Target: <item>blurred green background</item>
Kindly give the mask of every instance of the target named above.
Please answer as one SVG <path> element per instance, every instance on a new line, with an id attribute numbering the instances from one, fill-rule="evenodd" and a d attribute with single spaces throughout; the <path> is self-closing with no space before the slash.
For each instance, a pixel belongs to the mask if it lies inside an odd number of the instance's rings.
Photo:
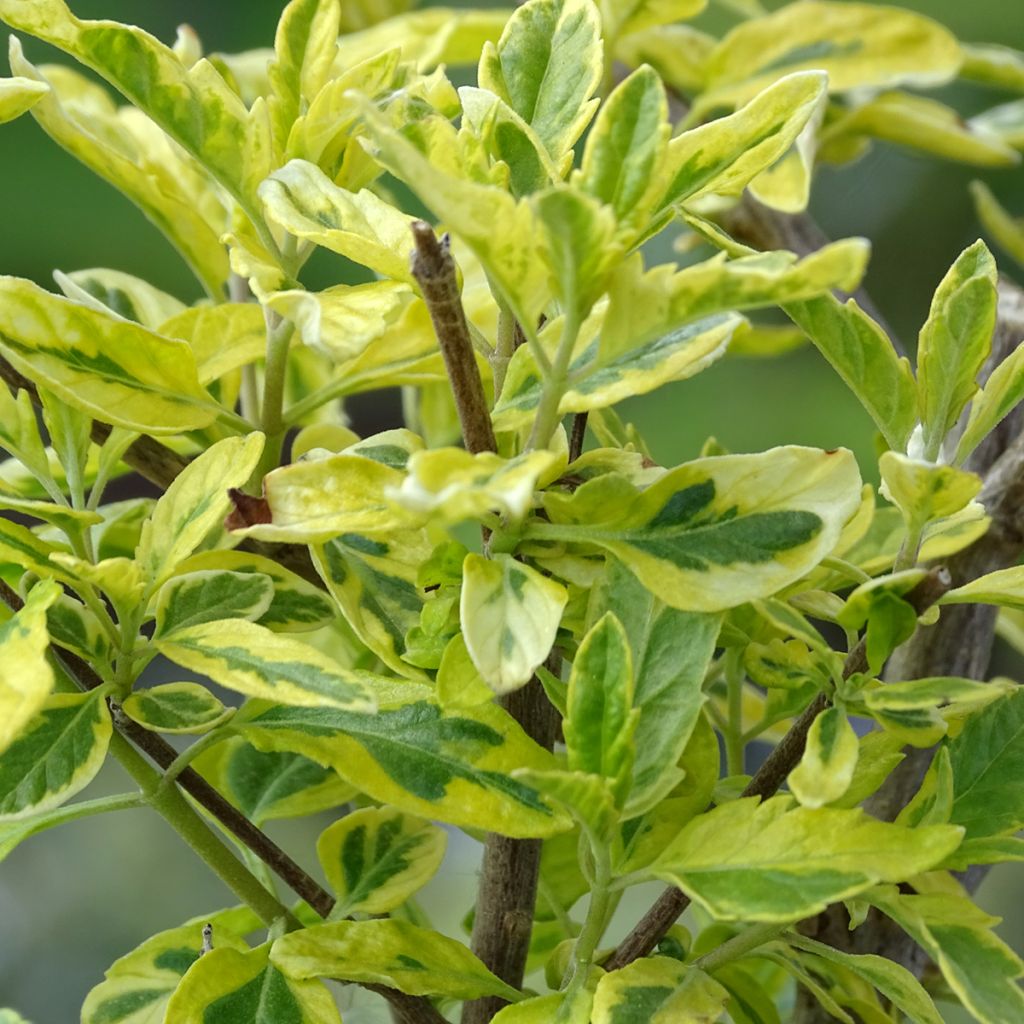
<path id="1" fill-rule="evenodd" d="M 0 1005 L 14 1006 L 36 1024 L 61 1024 L 75 1020 L 83 998 L 109 964 L 153 932 L 230 902 L 229 896 L 155 816 L 139 813 L 78 823 L 23 844 L 0 868 Z M 829 236 L 867 235 L 875 249 L 866 286 L 909 350 L 926 314 L 932 289 L 960 250 L 980 233 L 965 189 L 970 179 L 981 176 L 1013 211 L 1024 214 L 1024 170 L 980 172 L 880 145 L 864 160 L 842 170 L 825 169 L 816 182 L 812 211 Z M 136 273 L 187 301 L 199 298 L 198 288 L 177 256 L 135 208 L 51 143 L 28 116 L 0 129 L 0 272 L 27 277 L 52 287 L 52 271 L 104 266 Z M 711 433 L 732 450 L 758 450 L 781 442 L 850 447 L 859 453 L 867 476 L 873 463 L 871 425 L 834 375 L 809 349 L 772 361 L 728 358 L 697 378 L 632 402 L 622 411 L 642 428 L 658 460 L 667 464 L 693 457 Z M 194 26 L 208 50 L 238 50 L 271 44 L 282 0 L 251 0 L 244 4 L 192 0 L 78 0 L 71 5 L 81 17 L 105 17 L 138 24 L 170 43 L 182 21 Z M 1019 0 L 904 0 L 900 5 L 941 19 L 965 40 L 996 42 L 1024 49 L 1024 7 Z M 455 836 L 444 874 L 426 890 L 424 902 L 453 935 L 471 903 L 478 847 Z M 979 896 L 986 909 L 1011 914 L 1002 934 L 1024 951 L 1024 916 L 1019 913 L 1024 880 L 1017 869 L 993 871 Z M 314 865 L 313 842 L 324 820 L 277 826 L 270 830 L 305 866 Z M 956 85 L 939 94 L 968 115 L 1007 97 L 980 88 Z M 369 1002 L 351 1007 L 346 1024 L 369 1024 L 387 1019 Z M 126 782 L 111 768 L 96 785 L 96 792 L 121 790 Z M 32 40 L 25 41 L 30 60 L 58 59 Z M 1004 272 L 1021 280 L 1019 270 L 997 252 Z"/>

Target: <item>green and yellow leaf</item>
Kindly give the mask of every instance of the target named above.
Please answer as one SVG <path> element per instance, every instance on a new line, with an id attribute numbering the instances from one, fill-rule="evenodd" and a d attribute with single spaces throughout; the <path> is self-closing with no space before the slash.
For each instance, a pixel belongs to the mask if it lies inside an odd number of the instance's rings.
<path id="1" fill-rule="evenodd" d="M 384 914 L 397 908 L 424 885 L 438 870 L 446 849 L 448 834 L 428 821 L 388 808 L 370 807 L 351 812 L 327 828 L 317 840 L 317 853 L 325 874 L 337 901 L 332 913 L 336 919 L 358 912 L 369 914 Z"/>
<path id="2" fill-rule="evenodd" d="M 13 120 L 30 109 L 50 90 L 46 83 L 29 78 L 16 76 L 9 78 L 0 78 L 0 123 Z"/>
<path id="3" fill-rule="evenodd" d="M 789 797 L 776 797 L 762 803 L 753 798 L 733 800 L 691 820 L 649 870 L 652 875 L 679 887 L 720 920 L 794 921 L 819 912 L 831 903 L 862 892 L 879 882 L 901 880 L 931 869 L 960 844 L 962 829 L 951 826 L 930 826 L 912 830 L 874 820 L 858 810 L 794 807 Z"/>
<path id="4" fill-rule="evenodd" d="M 162 335 L 187 341 L 194 356 L 200 383 L 207 384 L 263 357 L 266 349 L 266 325 L 262 309 L 255 303 L 223 303 L 212 306 L 199 306 L 186 309 L 164 321 L 159 328 Z"/>
<path id="5" fill-rule="evenodd" d="M 21 818 L 57 807 L 84 788 L 96 775 L 104 761 L 111 733 L 111 720 L 102 692 L 58 694 L 49 697 L 0 756 L 0 819 Z"/>
<path id="6" fill-rule="evenodd" d="M 1024 399 L 1024 346 L 1018 345 L 1009 355 L 996 366 L 982 388 L 977 392 L 972 400 L 967 424 L 958 443 L 954 460 L 957 465 L 961 465 L 982 440 Z"/>
<path id="7" fill-rule="evenodd" d="M 148 730 L 173 734 L 201 734 L 209 731 L 225 721 L 233 712 L 204 687 L 195 683 L 181 682 L 164 684 L 131 693 L 122 703 L 121 708 L 126 715 Z"/>
<path id="8" fill-rule="evenodd" d="M 412 995 L 444 995 L 455 998 L 470 999 L 493 995 L 512 1001 L 520 999 L 520 993 L 494 976 L 465 946 L 447 937 L 404 921 L 381 919 L 365 921 L 345 921 L 318 925 L 281 937 L 272 946 L 271 962 L 290 978 L 302 980 L 324 976 L 365 983 L 384 984 Z"/>
<path id="9" fill-rule="evenodd" d="M 800 762 L 788 776 L 788 787 L 804 807 L 814 808 L 833 803 L 844 795 L 852 782 L 859 753 L 858 739 L 843 710 L 830 706 L 813 721 L 808 734 L 806 747 Z"/>
<path id="10" fill-rule="evenodd" d="M 601 975 L 597 983 L 592 1011 L 592 1024 L 713 1024 L 720 1019 L 730 994 L 709 975 L 676 959 L 660 956 L 638 960 L 624 968 Z"/>
<path id="11" fill-rule="evenodd" d="M 190 627 L 221 619 L 236 619 L 259 620 L 269 608 L 272 602 L 274 585 L 270 577 L 257 573 L 243 573 L 215 570 L 207 570 L 177 575 L 171 578 L 159 590 L 155 609 L 156 635 L 163 638 Z"/>
<path id="12" fill-rule="evenodd" d="M 498 554 L 489 559 L 476 554 L 468 554 L 464 562 L 460 609 L 462 631 L 470 657 L 485 682 L 498 694 L 510 692 L 526 684 L 551 650 L 568 596 L 563 586 L 509 555 Z"/>

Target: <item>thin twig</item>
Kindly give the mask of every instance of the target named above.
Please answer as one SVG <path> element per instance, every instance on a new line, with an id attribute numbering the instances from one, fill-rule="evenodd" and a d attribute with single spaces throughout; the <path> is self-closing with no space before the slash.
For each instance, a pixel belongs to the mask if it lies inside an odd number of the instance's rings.
<path id="1" fill-rule="evenodd" d="M 424 221 L 414 221 L 411 226 L 416 249 L 412 261 L 412 273 L 419 285 L 430 315 L 445 363 L 467 450 L 473 453 L 496 451 L 497 447 L 486 399 L 459 291 L 455 264 L 451 255 L 448 235 L 439 241 L 432 227 Z"/>
<path id="2" fill-rule="evenodd" d="M 572 429 L 569 445 L 568 460 L 570 464 L 577 460 L 582 454 L 586 433 L 588 417 L 588 413 L 584 411 L 575 414 L 573 418 Z"/>
<path id="3" fill-rule="evenodd" d="M 803 755 L 809 730 L 814 721 L 831 703 L 825 693 L 819 693 L 794 723 L 745 787 L 740 796 L 766 799 L 777 791 Z M 678 888 L 668 887 L 650 909 L 604 963 L 605 970 L 617 970 L 652 952 L 690 902 L 689 897 Z M 936 568 L 904 597 L 919 615 L 936 602 L 951 586 L 951 575 L 943 568 Z M 843 671 L 844 679 L 867 669 L 865 641 L 862 637 L 846 656 Z"/>

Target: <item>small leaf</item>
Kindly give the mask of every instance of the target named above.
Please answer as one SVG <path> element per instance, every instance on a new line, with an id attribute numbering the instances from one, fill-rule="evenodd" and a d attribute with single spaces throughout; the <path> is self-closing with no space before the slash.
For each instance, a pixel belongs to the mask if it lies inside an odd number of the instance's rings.
<path id="1" fill-rule="evenodd" d="M 22 374 L 52 390 L 61 400 L 105 422 L 154 434 L 176 433 L 209 425 L 218 413 L 213 401 L 199 383 L 192 354 L 185 343 L 159 336 L 134 323 L 113 317 L 47 292 L 31 282 L 10 276 L 0 278 L 0 349 Z"/>
<path id="2" fill-rule="evenodd" d="M 0 123 L 13 120 L 31 108 L 50 90 L 46 83 L 18 76 L 10 78 L 0 78 Z"/>
<path id="3" fill-rule="evenodd" d="M 53 581 L 44 581 L 33 587 L 22 609 L 0 624 L 0 755 L 8 749 L 41 710 L 54 685 L 54 673 L 47 656 L 50 639 L 47 630 L 47 612 L 61 596 L 61 587 Z"/>
<path id="4" fill-rule="evenodd" d="M 1024 221 L 1013 217 L 999 202 L 991 191 L 982 181 L 971 182 L 971 192 L 979 219 L 987 232 L 1005 252 L 1019 264 L 1024 266 Z"/>
<path id="5" fill-rule="evenodd" d="M 155 611 L 157 636 L 165 637 L 178 631 L 219 619 L 242 618 L 257 622 L 269 608 L 273 597 L 274 584 L 270 577 L 257 573 L 240 573 L 225 571 L 207 570 L 174 576 L 163 585 L 159 592 Z"/>
<path id="6" fill-rule="evenodd" d="M 1019 345 L 995 367 L 985 384 L 972 400 L 968 422 L 958 443 L 954 460 L 957 465 L 961 465 L 982 440 L 1024 399 L 1024 346 Z"/>
<path id="7" fill-rule="evenodd" d="M 691 820 L 650 869 L 651 874 L 682 889 L 720 920 L 792 922 L 821 911 L 829 904 L 867 890 L 879 881 L 899 881 L 931 869 L 960 844 L 962 829 L 950 826 L 932 826 L 912 830 L 874 820 L 857 810 L 791 808 L 790 798 L 776 796 L 761 804 L 754 798 L 733 800 Z"/>
<path id="8" fill-rule="evenodd" d="M 603 66 L 600 17 L 590 0 L 532 0 L 517 9 L 508 20 L 497 44 L 485 44 L 478 69 L 478 85 L 495 93 L 529 124 L 555 160 L 561 160 L 571 149 L 590 121 L 598 101 L 591 98 L 600 83 Z"/>
<path id="9" fill-rule="evenodd" d="M 474 553 L 466 556 L 460 608 L 460 619 L 467 648 L 474 664 L 485 681 L 499 694 L 515 690 L 527 683 L 536 669 L 549 654 L 568 598 L 564 587 L 508 555 L 496 555 L 490 560 Z"/>
<path id="10" fill-rule="evenodd" d="M 903 452 L 917 420 L 915 381 L 907 360 L 897 355 L 892 343 L 877 324 L 851 299 L 844 304 L 832 296 L 821 296 L 814 299 L 786 304 L 785 311 L 806 334 L 851 390 L 874 421 L 892 449 Z"/>
<path id="11" fill-rule="evenodd" d="M 146 729 L 173 734 L 201 734 L 209 731 L 226 720 L 234 711 L 226 707 L 204 687 L 196 683 L 182 682 L 165 684 L 136 691 L 129 695 L 121 705 L 123 712 Z"/>
<path id="12" fill-rule="evenodd" d="M 976 378 L 989 352 L 996 318 L 997 296 L 997 273 L 995 263 L 987 248 L 979 241 L 964 251 L 951 268 L 935 292 L 928 319 L 921 331 L 917 356 L 919 407 L 923 427 L 925 457 L 933 461 L 937 457 L 942 444 L 966 404 L 978 390 Z"/>
<path id="13" fill-rule="evenodd" d="M 412 995 L 444 995 L 455 998 L 474 999 L 492 994 L 514 1002 L 521 997 L 517 991 L 497 978 L 463 945 L 445 936 L 403 921 L 382 919 L 365 921 L 347 921 L 317 925 L 282 937 L 273 944 L 271 962 L 290 978 L 305 979 L 325 976 L 366 983 L 384 984 Z"/>
<path id="14" fill-rule="evenodd" d="M 516 836 L 546 836 L 565 830 L 567 819 L 547 806 L 535 789 L 510 777 L 512 770 L 523 767 L 545 770 L 554 767 L 552 756 L 530 740 L 508 714 L 494 704 L 448 710 L 429 703 L 430 690 L 420 685 L 391 683 L 391 690 L 403 694 L 406 702 L 384 702 L 375 715 L 359 714 L 332 708 L 270 708 L 245 724 L 246 736 L 263 750 L 292 750 L 331 767 L 369 796 L 419 816 Z"/>
<path id="15" fill-rule="evenodd" d="M 708 974 L 668 957 L 655 956 L 638 960 L 624 968 L 604 974 L 599 978 L 595 992 L 592 1014 L 593 1024 L 713 1024 L 720 1019 L 729 996 L 728 992 Z"/>
<path id="16" fill-rule="evenodd" d="M 612 38 L 637 32 L 694 17 L 706 7 L 707 0 L 600 0 L 599 4 L 606 37 Z"/>
<path id="17" fill-rule="evenodd" d="M 635 754 L 634 738 L 639 716 L 633 705 L 634 678 L 630 645 L 622 625 L 612 612 L 607 612 L 588 632 L 581 642 L 572 666 L 564 730 L 569 770 L 593 774 L 608 780 L 620 806 L 628 793 Z"/>
<path id="18" fill-rule="evenodd" d="M 978 475 L 944 465 L 910 458 L 897 452 L 887 451 L 880 456 L 879 465 L 882 481 L 879 494 L 899 507 L 910 530 L 918 530 L 929 522 L 950 517 L 967 507 L 981 489 L 982 481 Z"/>
<path id="19" fill-rule="evenodd" d="M 378 677 L 367 672 L 346 668 L 314 647 L 245 620 L 226 619 L 188 627 L 155 641 L 157 648 L 170 660 L 237 692 L 293 706 L 342 708 L 365 713 L 374 709 L 373 687 Z"/>
<path id="20" fill-rule="evenodd" d="M 81 1024 L 148 1024 L 166 1019 L 166 1007 L 186 971 L 200 958 L 203 945 L 203 926 L 208 923 L 213 924 L 213 949 L 248 950 L 248 946 L 240 936 L 258 925 L 251 911 L 239 909 L 194 919 L 181 926 L 155 934 L 130 953 L 117 960 L 105 973 L 105 980 L 90 991 L 82 1008 Z"/>
<path id="21" fill-rule="evenodd" d="M 357 912 L 369 914 L 384 914 L 397 908 L 424 885 L 437 871 L 444 856 L 448 835 L 441 829 L 425 820 L 404 814 L 392 808 L 370 807 L 351 812 L 327 828 L 317 840 L 317 854 L 337 901 L 332 913 L 335 919 Z"/>
<path id="22" fill-rule="evenodd" d="M 111 733 L 111 720 L 102 692 L 59 694 L 51 696 L 0 757 L 0 819 L 21 818 L 59 806 L 84 788 L 95 776 L 104 762 Z"/>
<path id="23" fill-rule="evenodd" d="M 144 526 L 136 555 L 137 562 L 153 583 L 166 578 L 206 537 L 214 527 L 219 526 L 231 506 L 227 489 L 244 485 L 255 468 L 263 449 L 263 434 L 254 433 L 245 438 L 227 438 L 214 444 L 186 467 L 158 500 L 151 517 Z"/>
<path id="24" fill-rule="evenodd" d="M 831 706 L 816 717 L 808 733 L 806 748 L 800 762 L 788 777 L 788 787 L 804 807 L 814 808 L 832 803 L 844 795 L 852 782 L 859 752 L 858 739 L 843 710 Z"/>
<path id="25" fill-rule="evenodd" d="M 82 304 L 91 305 L 103 312 L 113 314 L 138 323 L 158 333 L 165 322 L 185 312 L 187 307 L 180 300 L 137 277 L 120 271 L 103 268 L 93 268 L 65 274 L 57 270 L 53 276 L 66 297 Z"/>
<path id="26" fill-rule="evenodd" d="M 200 381 L 206 385 L 266 355 L 266 326 L 262 309 L 257 303 L 222 303 L 214 306 L 199 306 L 186 309 L 163 322 L 159 329 L 163 335 L 187 341 L 193 352 Z"/>
<path id="27" fill-rule="evenodd" d="M 226 1024 L 340 1024 L 341 1020 L 332 995 L 322 982 L 289 979 L 269 962 L 272 945 L 268 943 L 255 949 L 241 951 L 227 946 L 210 950 L 195 961 L 182 978 L 167 1006 L 165 1019 L 180 1024 L 206 1024 L 213 1019 Z"/>

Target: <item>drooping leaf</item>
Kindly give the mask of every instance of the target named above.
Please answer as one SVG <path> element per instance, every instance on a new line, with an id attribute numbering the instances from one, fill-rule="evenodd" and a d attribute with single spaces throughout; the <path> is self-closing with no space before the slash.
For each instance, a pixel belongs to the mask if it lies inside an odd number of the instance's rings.
<path id="1" fill-rule="evenodd" d="M 161 587 L 155 608 L 156 635 L 166 637 L 184 629 L 220 619 L 246 619 L 257 622 L 269 608 L 273 597 L 273 580 L 259 573 L 239 573 L 227 571 L 207 570 L 174 576 Z"/>
<path id="2" fill-rule="evenodd" d="M 335 772 L 297 753 L 289 752 L 261 752 L 241 737 L 232 737 L 203 753 L 195 762 L 197 770 L 259 827 L 269 820 L 310 815 L 341 805 L 350 799 L 356 791 Z"/>
<path id="3" fill-rule="evenodd" d="M 760 804 L 755 797 L 731 801 L 691 820 L 651 867 L 651 874 L 677 886 L 721 920 L 795 921 L 820 911 L 829 904 L 865 890 L 880 881 L 898 881 L 930 869 L 958 846 L 963 832 L 954 826 L 930 826 L 912 830 L 874 820 L 858 810 L 793 807 L 789 797 L 776 797 Z"/>
<path id="4" fill-rule="evenodd" d="M 848 386 L 874 421 L 892 449 L 903 451 L 917 420 L 917 392 L 908 361 L 897 354 L 891 342 L 878 325 L 851 299 L 844 304 L 832 296 L 822 296 L 814 299 L 786 304 L 785 311 L 807 335 Z"/>
<path id="5" fill-rule="evenodd" d="M 567 599 L 565 588 L 509 555 L 498 554 L 489 559 L 470 553 L 464 563 L 460 610 L 463 634 L 471 659 L 484 680 L 497 694 L 505 693 L 525 685 L 551 650 Z"/>
<path id="6" fill-rule="evenodd" d="M 670 472 L 644 491 L 626 489 L 617 502 L 609 502 L 600 478 L 580 487 L 566 504 L 547 503 L 552 523 L 529 526 L 529 536 L 598 546 L 619 558 L 661 601 L 684 610 L 716 611 L 772 594 L 808 571 L 833 547 L 842 526 L 860 503 L 860 483 L 853 455 L 840 449 L 830 453 L 804 448 L 784 446 L 759 455 L 724 456 L 691 462 Z M 770 498 L 760 490 L 760 483 L 768 474 L 773 482 Z"/>
<path id="7" fill-rule="evenodd" d="M 141 29 L 109 21 L 89 21 L 76 18 L 62 0 L 4 0 L 0 5 L 0 18 L 11 27 L 33 35 L 60 48 L 104 78 L 157 123 L 235 196 L 244 200 L 243 165 L 239 152 L 245 137 L 247 112 L 242 102 L 205 58 L 187 68 L 172 50 Z"/>
<path id="8" fill-rule="evenodd" d="M 298 707 L 329 707 L 347 709 L 356 713 L 372 711 L 374 707 L 373 686 L 379 678 L 370 673 L 343 667 L 331 657 L 308 644 L 242 619 L 225 619 L 184 628 L 155 641 L 160 652 L 179 665 L 207 676 L 221 685 L 244 694 Z"/>
<path id="9" fill-rule="evenodd" d="M 242 951 L 226 946 L 215 948 L 204 954 L 189 967 L 167 1004 L 166 1019 L 185 1024 L 206 1024 L 213 1020 L 229 1024 L 340 1024 L 341 1020 L 333 997 L 324 984 L 317 980 L 299 980 L 288 978 L 269 962 L 272 945 L 268 943 L 255 949 Z"/>
<path id="10" fill-rule="evenodd" d="M 514 1002 L 521 997 L 517 991 L 497 978 L 463 945 L 447 937 L 404 921 L 381 919 L 365 921 L 345 921 L 318 925 L 281 937 L 272 946 L 271 962 L 290 978 L 306 979 L 324 976 L 391 986 L 412 995 L 444 995 L 467 1000 L 493 994 Z"/>
<path id="11" fill-rule="evenodd" d="M 375 799 L 421 817 L 487 829 L 514 836 L 547 836 L 563 830 L 567 821 L 544 804 L 536 790 L 511 778 L 509 773 L 519 767 L 553 768 L 552 756 L 528 739 L 512 718 L 496 705 L 485 704 L 470 708 L 442 709 L 429 702 L 430 690 L 420 686 L 392 684 L 408 697 L 405 703 L 383 701 L 376 715 L 355 714 L 331 708 L 272 708 L 257 715 L 245 727 L 248 738 L 264 750 L 293 750 L 328 766 Z"/>
<path id="12" fill-rule="evenodd" d="M 111 720 L 102 692 L 58 694 L 49 697 L 0 757 L 0 819 L 25 817 L 59 806 L 86 786 L 96 775 L 104 761 L 111 732 Z"/>
<path id="13" fill-rule="evenodd" d="M 34 586 L 22 609 L 0 625 L 0 755 L 12 744 L 41 710 L 54 685 L 54 674 L 46 655 L 50 640 L 47 629 L 47 612 L 61 596 L 61 587 L 54 581 L 43 581 Z"/>
<path id="14" fill-rule="evenodd" d="M 808 734 L 806 748 L 800 762 L 788 777 L 788 787 L 804 807 L 814 808 L 829 804 L 842 797 L 852 782 L 859 752 L 858 739 L 843 710 L 830 706 L 815 719 Z"/>
<path id="15" fill-rule="evenodd" d="M 192 920 L 181 926 L 155 934 L 134 950 L 116 961 L 105 973 L 105 980 L 90 991 L 82 1008 L 81 1024 L 150 1024 L 164 1021 L 169 1001 L 187 970 L 200 958 L 203 942 L 202 928 L 208 923 L 213 925 L 213 946 L 215 950 L 225 948 L 244 952 L 249 948 L 240 936 L 258 924 L 249 910 L 223 912 Z"/>
<path id="16" fill-rule="evenodd" d="M 977 391 L 977 375 L 989 353 L 996 316 L 997 296 L 997 274 L 994 259 L 980 240 L 963 252 L 951 268 L 935 292 L 928 319 L 921 331 L 917 356 L 919 407 L 924 433 L 925 457 L 935 459 L 943 441 L 964 407 Z"/>
<path id="17" fill-rule="evenodd" d="M 1009 694 L 968 719 L 964 729 L 948 744 L 954 780 L 954 798 L 951 821 L 965 827 L 967 839 L 995 835 L 1018 829 L 1024 822 L 1024 801 L 1017 782 L 1024 760 L 1024 690 L 1018 687 Z"/>
<path id="18" fill-rule="evenodd" d="M 974 1018 L 984 1024 L 997 1024 L 1019 1018 L 1024 1011 L 1024 994 L 1018 982 L 1024 968 L 1020 959 L 991 929 L 999 920 L 984 913 L 965 897 L 940 893 L 904 896 L 889 888 L 871 891 L 867 898 L 884 913 L 895 920 L 931 957 L 940 969 L 945 980 Z"/>
<path id="19" fill-rule="evenodd" d="M 109 423 L 154 434 L 175 433 L 208 425 L 218 415 L 216 405 L 199 383 L 192 354 L 183 342 L 161 337 L 136 324 L 104 314 L 52 294 L 21 278 L 0 277 L 0 351 L 28 378 L 43 384 L 68 404 Z"/>
<path id="20" fill-rule="evenodd" d="M 263 434 L 254 433 L 245 438 L 226 438 L 211 446 L 180 473 L 157 502 L 151 517 L 144 525 L 136 556 L 137 563 L 154 584 L 169 576 L 180 562 L 189 555 L 224 518 L 230 507 L 228 489 L 243 486 L 255 468 L 263 449 Z"/>
<path id="21" fill-rule="evenodd" d="M 708 89 L 700 98 L 701 109 L 741 102 L 780 74 L 810 68 L 826 71 L 831 92 L 845 92 L 854 88 L 905 85 L 933 86 L 951 80 L 959 70 L 962 58 L 958 42 L 949 31 L 935 21 L 908 10 L 864 3 L 842 3 L 829 0 L 800 0 L 768 15 L 741 23 L 722 39 L 704 66 Z"/>
<path id="22" fill-rule="evenodd" d="M 181 682 L 164 684 L 134 691 L 121 703 L 122 710 L 129 717 L 149 730 L 174 734 L 199 734 L 207 732 L 227 719 L 233 712 L 204 687 L 195 683 Z"/>
<path id="23" fill-rule="evenodd" d="M 10 60 L 13 71 L 49 86 L 49 90 L 32 109 L 32 116 L 54 141 L 133 202 L 181 254 L 211 294 L 219 294 L 229 272 L 227 254 L 218 239 L 225 215 L 221 200 L 210 191 L 208 177 L 148 119 L 131 109 L 118 111 L 105 90 L 69 67 L 53 65 L 36 68 L 25 59 L 18 37 L 10 37 Z"/>
<path id="24" fill-rule="evenodd" d="M 357 912 L 369 914 L 384 914 L 397 908 L 435 874 L 444 856 L 448 834 L 428 821 L 388 808 L 370 807 L 351 812 L 327 828 L 317 840 L 317 853 L 328 881 L 337 899 L 333 914 L 336 919 Z"/>
<path id="25" fill-rule="evenodd" d="M 569 152 L 593 116 L 598 101 L 591 99 L 601 79 L 603 64 L 600 17 L 596 8 L 589 0 L 531 0 L 516 10 L 508 21 L 497 44 L 485 43 L 478 70 L 479 85 L 495 93 L 531 126 L 554 160 L 559 161 Z"/>
<path id="26" fill-rule="evenodd" d="M 880 956 L 851 954 L 840 951 L 831 946 L 794 932 L 788 936 L 786 941 L 796 948 L 828 962 L 847 969 L 866 981 L 910 1019 L 921 1024 L 941 1024 L 942 1019 L 928 994 L 914 975 L 900 964 Z"/>
<path id="27" fill-rule="evenodd" d="M 260 196 L 268 217 L 295 236 L 323 246 L 373 270 L 384 277 L 412 283 L 410 264 L 413 242 L 410 226 L 413 219 L 368 190 L 353 193 L 337 186 L 316 166 L 304 160 L 293 160 L 270 176 L 260 187 Z"/>

